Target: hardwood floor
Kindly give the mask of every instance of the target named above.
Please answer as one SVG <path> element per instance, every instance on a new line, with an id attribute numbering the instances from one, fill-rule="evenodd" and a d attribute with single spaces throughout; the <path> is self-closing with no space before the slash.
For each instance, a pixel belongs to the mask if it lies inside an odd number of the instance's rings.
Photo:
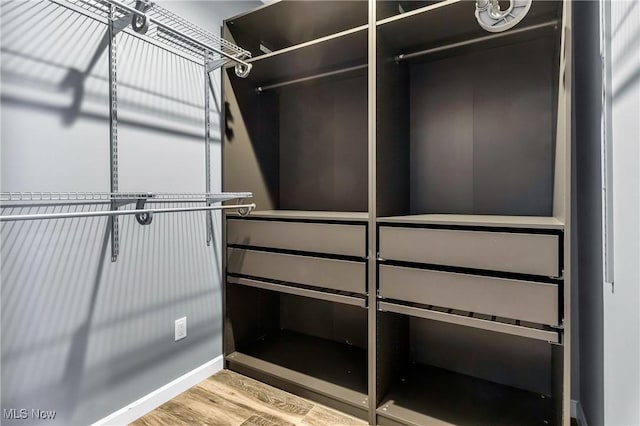
<path id="1" fill-rule="evenodd" d="M 296 396 L 239 374 L 224 370 L 202 382 L 134 422 L 131 426 L 160 426 L 201 425 L 230 426 L 286 426 L 290 425 L 309 426 L 365 426 L 366 422 Z"/>

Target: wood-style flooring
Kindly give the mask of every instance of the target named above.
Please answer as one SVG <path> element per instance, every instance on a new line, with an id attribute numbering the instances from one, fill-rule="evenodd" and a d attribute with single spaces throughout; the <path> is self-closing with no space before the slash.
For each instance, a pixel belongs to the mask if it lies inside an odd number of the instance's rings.
<path id="1" fill-rule="evenodd" d="M 283 426 L 288 425 L 311 426 L 365 426 L 366 422 L 278 389 L 228 370 L 223 370 L 202 382 L 134 422 L 131 426 L 160 426 L 201 425 L 230 426 Z"/>

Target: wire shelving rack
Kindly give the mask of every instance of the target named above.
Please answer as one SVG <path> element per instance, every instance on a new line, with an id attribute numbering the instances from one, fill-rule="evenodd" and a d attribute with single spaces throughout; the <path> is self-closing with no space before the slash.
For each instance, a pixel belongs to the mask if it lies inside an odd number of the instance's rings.
<path id="1" fill-rule="evenodd" d="M 250 192 L 215 193 L 211 191 L 210 118 L 210 98 L 213 85 L 210 72 L 229 63 L 235 64 L 235 74 L 244 78 L 250 73 L 252 65 L 245 60 L 252 58 L 250 52 L 148 0 L 45 0 L 50 3 L 106 24 L 105 36 L 108 40 L 109 96 L 110 192 L 0 192 L 0 209 L 12 211 L 15 202 L 21 207 L 18 214 L 0 215 L 0 222 L 27 220 L 41 220 L 105 216 L 109 218 L 111 241 L 111 260 L 116 262 L 119 251 L 119 229 L 118 216 L 133 214 L 141 225 L 150 225 L 154 214 L 199 211 L 206 211 L 206 241 L 209 246 L 213 239 L 213 220 L 210 212 L 217 210 L 233 210 L 244 216 L 249 214 L 256 206 L 251 203 L 245 203 L 244 199 L 253 197 Z M 205 193 L 119 192 L 118 157 L 118 123 L 117 34 L 122 31 L 180 55 L 190 58 L 203 66 L 204 123 Z M 22 214 L 22 207 L 35 207 L 39 204 L 56 204 L 110 204 L 110 209 L 90 211 L 55 213 L 41 212 Z M 173 207 L 149 208 L 149 203 L 197 203 L 191 207 Z M 119 209 L 130 204 L 135 204 L 135 208 Z M 219 204 L 236 200 L 235 204 Z"/>

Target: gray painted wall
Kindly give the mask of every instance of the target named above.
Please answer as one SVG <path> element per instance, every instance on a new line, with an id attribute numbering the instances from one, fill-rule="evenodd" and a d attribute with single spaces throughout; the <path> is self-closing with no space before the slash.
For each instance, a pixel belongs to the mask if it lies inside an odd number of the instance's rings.
<path id="1" fill-rule="evenodd" d="M 612 191 L 613 247 L 613 273 L 614 291 L 608 283 L 604 293 L 604 351 L 605 367 L 604 371 L 605 425 L 640 425 L 640 167 L 640 54 L 640 3 L 632 0 L 611 1 L 610 30 L 611 34 L 609 63 L 611 68 L 611 83 L 607 93 L 611 103 L 611 146 L 612 182 L 608 182 Z"/>
<path id="2" fill-rule="evenodd" d="M 221 354 L 220 215 L 215 215 L 216 244 L 206 247 L 204 213 L 157 215 L 150 227 L 140 227 L 133 217 L 121 218 L 121 253 L 117 263 L 111 263 L 106 218 L 4 223 L 0 226 L 1 258 L 1 324 L 2 408 L 33 408 L 57 410 L 56 420 L 45 424 L 90 424 Z M 106 26 L 45 2 L 2 2 L 1 191 L 109 191 L 108 72 L 106 51 L 101 45 Z M 201 67 L 120 32 L 118 43 L 120 191 L 204 192 L 203 72 Z M 160 3 L 198 25 L 218 33 L 222 19 L 257 6 L 260 2 L 178 1 Z M 220 190 L 220 154 L 219 115 L 212 115 L 212 166 L 213 190 Z M 36 211 L 83 211 L 108 207 L 83 205 L 24 209 L 5 208 L 2 213 Z M 178 343 L 173 342 L 174 319 L 188 316 L 188 338 Z M 220 100 L 219 76 L 217 80 L 216 100 Z"/>

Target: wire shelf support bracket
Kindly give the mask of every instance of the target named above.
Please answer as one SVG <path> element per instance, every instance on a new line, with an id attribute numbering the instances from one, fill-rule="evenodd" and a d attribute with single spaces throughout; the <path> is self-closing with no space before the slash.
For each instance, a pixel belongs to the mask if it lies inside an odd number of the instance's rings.
<path id="1" fill-rule="evenodd" d="M 205 188 L 207 193 L 211 191 L 211 180 L 210 171 L 211 167 L 210 162 L 210 87 L 209 64 L 204 64 L 204 109 L 205 119 L 204 121 L 205 127 Z M 206 243 L 209 247 L 213 238 L 213 220 L 211 211 L 207 211 L 205 221 L 206 219 Z M 205 57 L 210 56 L 205 51 Z"/>

